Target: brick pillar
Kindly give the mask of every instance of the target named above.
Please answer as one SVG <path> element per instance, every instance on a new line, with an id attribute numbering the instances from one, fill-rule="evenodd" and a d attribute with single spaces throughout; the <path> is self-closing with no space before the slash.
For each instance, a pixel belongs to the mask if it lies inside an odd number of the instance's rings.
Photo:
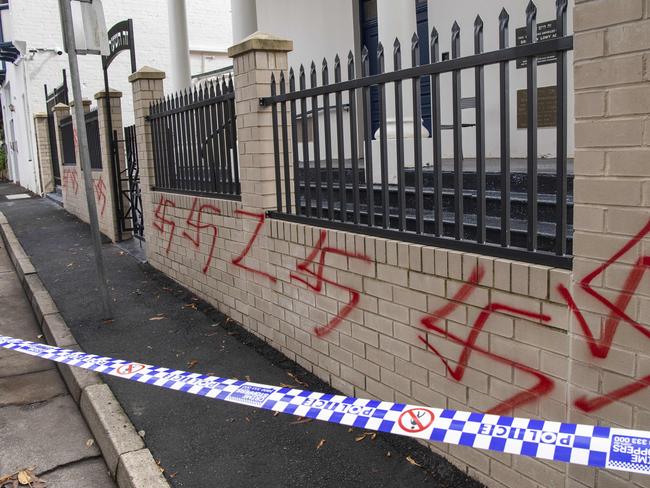
<path id="1" fill-rule="evenodd" d="M 59 172 L 61 176 L 62 188 L 62 195 L 64 207 L 68 196 L 68 188 L 65 171 L 67 169 L 64 165 L 62 138 L 60 128 L 60 121 L 64 118 L 70 115 L 70 106 L 61 103 L 58 103 L 51 109 L 54 114 L 54 120 L 57 150 L 59 157 Z"/>
<path id="2" fill-rule="evenodd" d="M 153 205 L 151 188 L 155 185 L 155 178 L 151 126 L 147 119 L 150 112 L 150 104 L 163 97 L 163 80 L 165 76 L 165 72 L 146 66 L 129 76 L 129 80 L 132 84 L 138 154 L 140 185 L 142 195 L 145 236 L 152 235 L 152 227 Z"/>
<path id="3" fill-rule="evenodd" d="M 100 142 L 102 157 L 102 168 L 100 176 L 93 172 L 93 178 L 95 179 L 97 204 L 103 226 L 103 231 L 114 241 L 127 239 L 131 237 L 130 232 L 123 233 L 120 237 L 118 216 L 115 203 L 115 198 L 122 198 L 120 193 L 115 194 L 115 176 L 117 176 L 117 186 L 121 184 L 119 180 L 119 173 L 125 169 L 125 158 L 123 138 L 122 112 L 121 105 L 122 92 L 109 88 L 109 92 L 101 91 L 94 95 L 97 104 Z M 108 98 L 113 133 L 117 135 L 116 157 L 118 162 L 118 171 L 114 172 L 112 140 L 107 131 L 107 100 Z M 122 208 L 128 208 L 128 202 L 122 201 Z M 124 189 L 128 189 L 128 182 L 124 182 Z M 102 192 L 106 201 L 100 201 Z"/>
<path id="4" fill-rule="evenodd" d="M 54 192 L 55 184 L 52 163 L 52 158 L 49 138 L 48 119 L 47 113 L 36 113 L 34 116 L 34 122 L 36 141 L 37 154 L 39 167 L 41 178 L 42 191 L 46 193 Z"/>
<path id="5" fill-rule="evenodd" d="M 287 53 L 293 49 L 292 41 L 257 32 L 228 49 L 228 55 L 233 58 L 235 81 L 235 93 L 242 204 L 248 210 L 262 212 L 275 208 L 276 202 L 271 108 L 259 106 L 259 98 L 270 95 L 270 83 L 271 75 L 274 71 L 277 80 L 279 76 L 279 70 L 287 70 Z"/>
<path id="6" fill-rule="evenodd" d="M 576 2 L 574 13 L 575 48 L 574 57 L 575 102 L 574 265 L 571 294 L 583 316 L 573 313 L 570 328 L 571 352 L 570 399 L 570 417 L 572 421 L 628 427 L 650 430 L 649 391 L 640 380 L 650 374 L 650 339 L 634 327 L 650 327 L 650 273 L 645 273 L 635 287 L 633 271 L 649 271 L 648 263 L 640 267 L 642 257 L 650 255 L 649 238 L 637 239 L 650 222 L 650 73 L 648 65 L 650 57 L 650 5 L 641 0 L 597 0 Z M 639 486 L 629 481 L 648 486 L 647 478 L 615 472 L 572 467 L 569 475 L 583 486 Z M 605 297 L 611 305 L 594 298 L 582 282 L 588 280 L 598 297 Z M 637 392 L 625 395 L 624 387 L 637 384 Z M 619 257 L 615 254 L 627 245 L 630 249 Z M 613 338 L 610 346 L 606 330 L 611 330 Z M 589 343 L 589 334 L 596 336 L 596 342 Z"/>

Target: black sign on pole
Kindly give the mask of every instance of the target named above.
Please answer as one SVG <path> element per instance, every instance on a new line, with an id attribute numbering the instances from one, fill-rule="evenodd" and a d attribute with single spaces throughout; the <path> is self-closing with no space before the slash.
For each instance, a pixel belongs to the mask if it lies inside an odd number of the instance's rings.
<path id="1" fill-rule="evenodd" d="M 102 65 L 106 95 L 105 99 L 106 113 L 107 140 L 111 142 L 111 146 L 113 185 L 114 202 L 118 220 L 118 238 L 122 240 L 122 234 L 124 218 L 124 212 L 121 197 L 121 189 L 119 161 L 117 152 L 118 150 L 117 141 L 113 130 L 110 106 L 108 69 L 115 58 L 121 51 L 129 50 L 130 54 L 131 68 L 132 73 L 137 71 L 132 18 L 118 22 L 108 30 L 109 50 L 109 56 L 102 56 Z"/>
<path id="2" fill-rule="evenodd" d="M 557 24 L 555 19 L 550 21 L 537 24 L 537 42 L 557 38 Z M 528 44 L 526 27 L 521 27 L 516 29 L 516 46 Z M 538 57 L 538 65 L 557 63 L 557 57 L 556 53 Z M 521 58 L 516 60 L 516 68 L 521 69 L 526 68 L 527 64 L 526 58 Z"/>

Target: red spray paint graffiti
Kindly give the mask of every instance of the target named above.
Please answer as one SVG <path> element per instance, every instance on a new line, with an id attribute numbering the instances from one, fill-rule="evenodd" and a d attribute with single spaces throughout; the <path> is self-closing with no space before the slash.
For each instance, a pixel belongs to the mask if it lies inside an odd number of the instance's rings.
<path id="1" fill-rule="evenodd" d="M 554 388 L 554 382 L 546 375 L 530 367 L 499 355 L 487 350 L 476 344 L 479 335 L 492 313 L 503 311 L 522 316 L 529 319 L 547 322 L 551 320 L 549 316 L 497 303 L 488 304 L 481 311 L 477 319 L 472 325 L 472 330 L 467 338 L 463 339 L 448 331 L 442 326 L 438 325 L 437 321 L 445 319 L 466 299 L 470 296 L 483 277 L 485 271 L 477 266 L 473 271 L 469 279 L 458 291 L 448 303 L 420 320 L 422 324 L 426 329 L 442 335 L 453 342 L 463 347 L 455 368 L 451 367 L 449 362 L 423 335 L 417 336 L 424 345 L 441 360 L 451 377 L 458 382 L 462 381 L 472 352 L 474 351 L 490 358 L 495 361 L 529 374 L 537 378 L 537 384 L 527 390 L 518 393 L 489 410 L 488 413 L 500 415 L 508 413 L 512 409 L 549 393 Z"/>
<path id="2" fill-rule="evenodd" d="M 69 185 L 71 185 L 75 195 L 77 195 L 79 186 L 77 176 L 76 170 L 64 170 L 64 178 L 63 183 L 64 189 L 68 189 Z"/>
<path id="3" fill-rule="evenodd" d="M 267 278 L 273 283 L 277 282 L 277 278 L 273 277 L 268 273 L 251 267 L 242 263 L 244 259 L 248 254 L 253 244 L 257 238 L 265 222 L 265 215 L 262 213 L 254 213 L 238 209 L 235 210 L 235 214 L 253 218 L 259 220 L 252 236 L 247 245 L 240 255 L 236 258 L 232 259 L 232 264 L 243 269 Z"/>
<path id="4" fill-rule="evenodd" d="M 344 256 L 351 259 L 356 259 L 371 263 L 371 260 L 365 255 L 357 253 L 350 253 L 344 250 L 324 245 L 327 235 L 326 230 L 321 230 L 319 239 L 317 243 L 305 260 L 297 265 L 297 269 L 301 272 L 316 278 L 316 282 L 312 283 L 307 279 L 295 273 L 291 273 L 289 277 L 305 284 L 309 289 L 321 294 L 323 283 L 326 283 L 348 292 L 351 300 L 339 311 L 339 313 L 326 324 L 315 328 L 316 335 L 323 336 L 329 333 L 347 317 L 356 307 L 360 299 L 360 293 L 356 290 L 350 287 L 339 284 L 325 277 L 324 274 L 325 260 L 328 253 L 338 255 Z M 310 267 L 312 264 L 316 266 L 316 271 L 313 271 Z"/>
<path id="5" fill-rule="evenodd" d="M 203 229 L 212 229 L 212 240 L 208 256 L 202 271 L 206 274 L 212 260 L 218 233 L 216 225 L 202 222 L 202 217 L 204 212 L 208 212 L 214 215 L 221 215 L 221 209 L 209 204 L 204 204 L 200 206 L 197 213 L 196 207 L 199 200 L 195 198 L 190 212 L 186 220 L 188 226 L 196 229 L 196 233 L 195 238 L 183 230 L 182 236 L 189 239 L 197 249 L 200 247 L 201 231 Z M 192 220 L 196 211 L 197 216 L 195 221 Z"/>
<path id="6" fill-rule="evenodd" d="M 96 199 L 98 203 L 102 202 L 101 203 L 100 217 L 104 215 L 106 204 L 107 199 L 106 198 L 106 187 L 101 176 L 97 181 L 96 179 L 94 186 Z"/>
<path id="7" fill-rule="evenodd" d="M 170 225 L 171 229 L 166 249 L 166 253 L 169 253 L 175 230 L 176 225 L 174 221 L 166 217 L 166 212 L 168 207 L 176 207 L 175 203 L 171 200 L 165 198 L 161 195 L 160 200 L 154 214 L 154 221 L 152 224 L 156 229 L 164 235 L 166 225 Z"/>
<path id="8" fill-rule="evenodd" d="M 602 304 L 609 310 L 609 314 L 606 318 L 600 339 L 596 338 L 568 289 L 562 284 L 558 285 L 558 291 L 567 303 L 568 307 L 574 315 L 585 336 L 590 351 L 593 356 L 600 359 L 605 359 L 609 354 L 614 337 L 621 321 L 625 322 L 646 337 L 650 339 L 650 330 L 646 327 L 629 317 L 626 310 L 644 275 L 646 270 L 650 268 L 650 256 L 641 256 L 634 264 L 623 285 L 622 290 L 613 303 L 590 286 L 593 280 L 602 274 L 643 239 L 650 231 L 650 219 L 643 228 L 627 243 L 609 259 L 586 276 L 579 283 L 577 288 L 584 291 Z M 590 400 L 583 396 L 575 400 L 574 405 L 583 411 L 592 412 L 641 390 L 650 385 L 650 375 L 642 378 L 602 396 L 594 398 Z"/>

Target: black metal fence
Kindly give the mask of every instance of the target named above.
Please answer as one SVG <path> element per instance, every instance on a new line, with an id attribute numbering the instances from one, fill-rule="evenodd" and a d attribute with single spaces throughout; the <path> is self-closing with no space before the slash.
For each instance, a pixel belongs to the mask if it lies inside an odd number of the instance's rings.
<path id="1" fill-rule="evenodd" d="M 89 111 L 85 115 L 85 120 L 90 157 L 91 169 L 102 170 L 102 154 L 101 149 L 99 128 L 98 113 L 97 109 Z"/>
<path id="2" fill-rule="evenodd" d="M 152 104 L 149 118 L 152 126 L 156 189 L 176 192 L 208 195 L 234 199 L 240 199 L 240 188 L 233 80 L 229 77 L 218 82 L 210 82 L 164 99 Z"/>
<path id="3" fill-rule="evenodd" d="M 72 116 L 68 116 L 60 119 L 59 126 L 61 135 L 62 149 L 62 165 L 76 165 L 76 156 L 74 134 Z"/>
<path id="4" fill-rule="evenodd" d="M 567 34 L 566 0 L 557 0 L 557 38 L 537 40 L 536 7 L 531 1 L 526 11 L 526 27 L 528 43 L 510 48 L 508 36 L 509 14 L 503 9 L 498 20 L 499 50 L 483 52 L 483 21 L 477 16 L 473 29 L 474 55 L 460 57 L 460 28 L 455 22 L 451 34 L 451 59 L 440 60 L 439 36 L 435 27 L 430 34 L 430 64 L 419 64 L 420 41 L 415 33 L 410 46 L 411 68 L 402 69 L 400 41 L 394 44 L 394 72 L 384 72 L 385 56 L 381 43 L 378 49 L 379 74 L 369 75 L 370 60 L 366 47 L 362 52 L 362 77 L 356 78 L 352 52 L 347 59 L 347 81 L 341 81 L 341 63 L 337 55 L 334 68 L 334 84 L 329 84 L 328 66 L 324 60 L 318 87 L 316 66 L 312 62 L 309 89 L 306 85 L 306 74 L 302 65 L 297 77 L 292 69 L 287 83 L 284 73 L 271 79 L 271 96 L 259 101 L 272 107 L 277 199 L 277 212 L 272 212 L 273 217 L 386 237 L 567 268 L 571 266 L 571 202 L 567 152 L 567 52 L 573 48 L 573 37 Z M 538 108 L 537 59 L 549 55 L 556 56 L 556 166 L 546 174 L 538 174 Z M 510 110 L 510 65 L 521 58 L 526 61 L 526 85 L 527 158 L 518 162 L 525 171 L 516 174 L 511 171 Z M 498 92 L 487 95 L 500 99 L 500 158 L 491 162 L 496 170 L 486 174 L 485 103 L 484 66 L 498 66 Z M 413 160 L 411 169 L 405 162 L 403 86 L 408 83 L 411 88 L 413 130 Z M 396 155 L 389 154 L 387 140 L 387 90 L 395 90 Z M 421 82 L 425 79 L 430 83 L 431 137 L 422 136 Z M 462 157 L 462 129 L 469 125 L 476 133 L 476 155 L 473 169 Z M 377 105 L 380 114 L 378 137 L 378 174 L 373 174 L 373 105 Z M 474 78 L 474 98 L 469 100 L 461 97 L 461 70 L 470 70 Z M 443 161 L 441 130 L 453 130 L 453 161 Z M 452 125 L 441 124 L 441 95 L 453 100 Z M 462 124 L 461 111 L 471 105 L 476 115 L 475 124 Z M 451 76 L 451 93 L 441 93 L 440 75 Z M 423 166 L 423 143 L 432 145 L 432 161 Z M 307 117 L 323 108 L 325 115 L 332 109 L 331 94 L 334 98 L 334 117 Z M 396 164 L 396 183 L 389 182 L 389 164 Z M 343 96 L 349 100 L 349 115 L 344 121 Z"/>

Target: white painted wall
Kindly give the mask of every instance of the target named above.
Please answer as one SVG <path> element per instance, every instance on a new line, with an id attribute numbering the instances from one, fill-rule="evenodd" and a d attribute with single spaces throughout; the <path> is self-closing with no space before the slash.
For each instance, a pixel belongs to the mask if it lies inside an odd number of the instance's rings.
<path id="1" fill-rule="evenodd" d="M 35 173 L 35 154 L 31 161 L 28 157 L 30 140 L 34 152 L 36 147 L 33 134 L 32 113 L 45 111 L 43 84 L 47 83 L 50 90 L 61 83 L 61 70 L 68 68 L 67 55 L 58 56 L 50 52 L 35 54 L 31 60 L 22 59 L 17 66 L 8 65 L 7 80 L 11 87 L 11 101 L 7 89 L 0 90 L 4 114 L 14 118 L 19 149 L 17 157 L 19 169 L 15 177 L 24 186 L 35 192 L 41 192 Z M 134 22 L 134 33 L 138 68 L 147 65 L 166 71 L 170 70 L 168 24 L 166 3 L 159 0 L 103 0 L 107 27 L 121 20 L 132 18 Z M 214 69 L 232 64 L 225 52 L 232 42 L 232 31 L 230 13 L 230 0 L 192 0 L 187 6 L 192 73 L 198 73 L 205 69 Z M 14 1 L 10 3 L 10 10 L 2 12 L 2 18 L 5 40 L 26 41 L 28 49 L 51 48 L 62 46 L 57 0 L 41 0 L 37 1 Z M 124 93 L 123 102 L 124 121 L 127 126 L 133 122 L 131 88 L 127 79 L 130 72 L 130 62 L 128 52 L 121 52 L 111 66 L 109 73 L 111 87 Z M 103 89 L 103 79 L 100 56 L 80 56 L 80 72 L 84 97 L 93 99 L 94 94 Z M 24 115 L 21 98 L 24 93 L 29 103 L 29 113 Z M 6 107 L 12 102 L 17 111 L 9 113 Z M 30 122 L 31 134 L 26 131 L 24 119 Z M 5 118 L 5 127 L 8 132 L 9 119 Z M 22 74 L 23 66 L 27 66 L 24 80 Z"/>

